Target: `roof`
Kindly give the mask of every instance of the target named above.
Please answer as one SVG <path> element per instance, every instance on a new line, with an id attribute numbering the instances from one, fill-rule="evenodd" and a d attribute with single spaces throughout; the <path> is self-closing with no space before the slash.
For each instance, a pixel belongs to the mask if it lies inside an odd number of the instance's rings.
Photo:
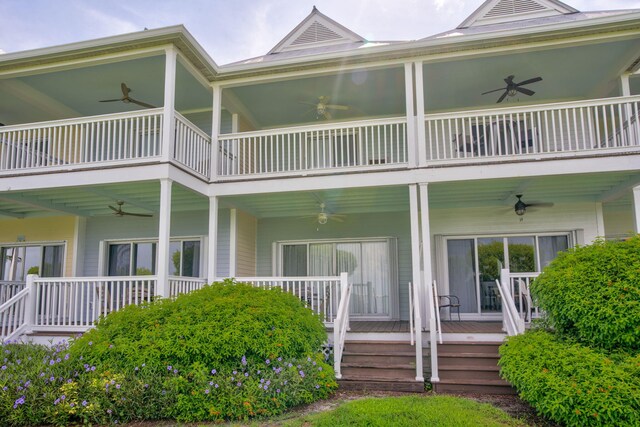
<path id="1" fill-rule="evenodd" d="M 579 11 L 565 4 L 558 0 L 487 0 L 457 27 L 464 28 L 480 25 L 495 24 L 495 23 L 519 21 L 550 16 L 564 15 L 578 12 Z"/>

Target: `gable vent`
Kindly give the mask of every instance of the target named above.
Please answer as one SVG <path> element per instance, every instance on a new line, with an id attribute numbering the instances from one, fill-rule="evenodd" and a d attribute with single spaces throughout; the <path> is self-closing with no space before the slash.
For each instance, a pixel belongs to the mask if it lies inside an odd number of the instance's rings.
<path id="1" fill-rule="evenodd" d="M 323 25 L 318 22 L 313 22 L 304 32 L 291 43 L 291 45 L 299 45 L 341 39 L 342 37 L 338 34 L 332 30 Z"/>
<path id="2" fill-rule="evenodd" d="M 484 15 L 484 18 L 492 18 L 525 13 L 535 12 L 547 10 L 549 9 L 541 4 L 533 0 L 501 0 L 490 10 Z"/>

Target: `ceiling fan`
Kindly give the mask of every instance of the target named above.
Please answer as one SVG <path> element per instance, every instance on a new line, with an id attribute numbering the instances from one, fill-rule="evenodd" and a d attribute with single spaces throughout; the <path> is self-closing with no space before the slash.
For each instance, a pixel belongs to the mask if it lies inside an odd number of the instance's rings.
<path id="1" fill-rule="evenodd" d="M 346 105 L 333 104 L 329 104 L 330 98 L 327 96 L 319 96 L 316 102 L 309 102 L 301 101 L 302 104 L 309 105 L 313 106 L 314 108 L 306 112 L 314 111 L 315 109 L 317 119 L 323 118 L 329 121 L 332 117 L 330 110 L 347 111 L 352 108 Z"/>
<path id="2" fill-rule="evenodd" d="M 311 215 L 306 215 L 299 218 L 313 218 L 315 224 L 316 221 L 319 225 L 324 225 L 330 220 L 338 222 L 343 222 L 346 215 L 333 213 L 325 210 L 326 206 L 324 202 L 319 203 L 320 210 L 318 213 Z"/>
<path id="3" fill-rule="evenodd" d="M 100 100 L 99 102 L 116 102 L 120 101 L 124 103 L 132 103 L 147 108 L 157 108 L 150 104 L 132 98 L 128 95 L 134 90 L 130 89 L 124 82 L 120 84 L 123 97 L 115 99 Z"/>
<path id="4" fill-rule="evenodd" d="M 128 212 L 124 211 L 122 208 L 125 202 L 121 200 L 116 200 L 117 208 L 113 206 L 109 205 L 108 207 L 114 212 L 113 214 L 120 217 L 126 216 L 145 217 L 151 217 L 154 215 L 150 214 L 144 214 Z"/>
<path id="5" fill-rule="evenodd" d="M 519 92 L 529 96 L 535 94 L 535 91 L 522 87 L 522 86 L 538 82 L 543 80 L 542 77 L 536 77 L 517 83 L 516 84 L 513 80 L 515 76 L 511 75 L 503 79 L 508 86 L 499 89 L 491 90 L 481 94 L 484 95 L 495 92 L 504 91 L 497 101 L 497 103 L 501 103 L 507 96 L 507 95 L 513 97 Z"/>
<path id="6" fill-rule="evenodd" d="M 514 206 L 515 213 L 519 216 L 523 216 L 526 212 L 527 208 L 532 207 L 553 207 L 555 203 L 539 203 L 541 202 L 527 203 L 524 202 L 520 199 L 524 196 L 520 194 L 521 195 L 516 195 L 517 199 L 518 199 Z"/>

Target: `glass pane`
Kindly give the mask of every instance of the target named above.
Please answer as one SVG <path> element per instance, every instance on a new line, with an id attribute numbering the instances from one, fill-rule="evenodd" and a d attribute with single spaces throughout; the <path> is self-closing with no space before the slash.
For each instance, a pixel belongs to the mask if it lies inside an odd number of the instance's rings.
<path id="1" fill-rule="evenodd" d="M 370 303 L 367 311 L 362 314 L 377 315 L 384 315 L 388 316 L 390 313 L 389 305 L 390 283 L 390 263 L 387 242 L 362 242 L 362 283 L 366 285 Z"/>
<path id="2" fill-rule="evenodd" d="M 24 271 L 25 259 L 25 247 L 9 247 L 3 249 L 3 280 L 18 281 L 24 281 L 25 279 Z"/>
<path id="3" fill-rule="evenodd" d="M 200 251 L 200 241 L 184 241 L 183 246 L 182 276 L 189 277 L 199 277 Z"/>
<path id="4" fill-rule="evenodd" d="M 180 276 L 181 272 L 180 268 L 181 266 L 181 254 L 182 256 L 181 250 L 182 242 L 171 242 L 169 249 L 170 256 L 169 271 L 169 275 Z"/>
<path id="5" fill-rule="evenodd" d="M 336 253 L 337 273 L 348 272 L 348 279 L 352 286 L 352 291 L 350 303 L 350 313 L 355 315 L 371 313 L 374 301 L 372 297 L 371 287 L 371 283 L 367 284 L 363 280 L 361 252 L 361 245 L 358 243 L 341 243 L 336 245 Z"/>
<path id="6" fill-rule="evenodd" d="M 125 244 L 115 244 L 109 245 L 109 255 L 108 276 L 129 276 L 131 273 L 130 265 L 131 257 L 131 244 L 127 243 Z"/>
<path id="7" fill-rule="evenodd" d="M 460 301 L 460 313 L 477 313 L 477 296 L 475 278 L 475 262 L 474 243 L 473 239 L 462 239 L 460 240 L 448 240 L 447 244 L 448 260 L 449 282 L 449 294 L 457 296 Z"/>
<path id="8" fill-rule="evenodd" d="M 332 276 L 335 274 L 333 266 L 333 244 L 329 243 L 309 244 L 309 276 Z"/>
<path id="9" fill-rule="evenodd" d="M 134 271 L 133 275 L 139 276 L 142 275 L 151 275 L 155 274 L 156 247 L 156 243 L 137 243 L 133 245 L 134 247 Z"/>
<path id="10" fill-rule="evenodd" d="M 561 236 L 543 236 L 538 239 L 539 243 L 540 261 L 541 265 L 540 270 L 544 269 L 552 260 L 556 258 L 559 252 L 568 250 L 568 236 L 563 235 Z"/>
<path id="11" fill-rule="evenodd" d="M 40 266 L 42 258 L 42 247 L 38 246 L 28 246 L 24 248 L 20 248 L 24 250 L 24 269 L 22 277 L 17 280 L 26 280 L 26 274 L 40 274 Z"/>
<path id="12" fill-rule="evenodd" d="M 536 272 L 535 259 L 535 242 L 534 237 L 509 237 L 508 240 L 509 264 L 509 270 L 512 272 Z"/>
<path id="13" fill-rule="evenodd" d="M 307 276 L 307 245 L 283 245 L 283 276 L 288 277 L 302 277 Z"/>
<path id="14" fill-rule="evenodd" d="M 56 246 L 44 246 L 43 251 L 43 266 L 42 277 L 62 277 L 64 247 L 60 245 Z"/>

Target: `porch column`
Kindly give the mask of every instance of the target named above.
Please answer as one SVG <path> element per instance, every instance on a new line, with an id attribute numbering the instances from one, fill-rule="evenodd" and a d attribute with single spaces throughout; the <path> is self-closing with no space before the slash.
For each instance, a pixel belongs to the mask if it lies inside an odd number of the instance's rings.
<path id="1" fill-rule="evenodd" d="M 211 160 L 210 173 L 210 181 L 217 181 L 219 158 L 219 146 L 218 137 L 220 133 L 221 103 L 221 87 L 217 84 L 212 84 L 212 90 L 213 95 L 212 102 L 212 120 L 211 143 L 211 152 L 210 156 Z"/>
<path id="2" fill-rule="evenodd" d="M 162 160 L 168 163 L 171 159 L 173 154 L 173 149 L 175 142 L 175 120 L 174 116 L 175 106 L 175 85 L 176 75 L 177 49 L 172 45 L 164 50 L 166 59 L 165 64 L 164 100 L 162 144 L 161 152 Z"/>
<path id="3" fill-rule="evenodd" d="M 418 188 L 417 184 L 409 184 L 409 191 L 410 213 L 411 245 L 412 277 L 412 283 L 414 287 L 421 288 L 422 281 L 421 278 L 420 240 L 419 214 Z"/>
<path id="4" fill-rule="evenodd" d="M 209 231 L 208 242 L 207 277 L 207 283 L 213 283 L 216 277 L 217 257 L 218 211 L 218 196 L 210 196 L 209 201 Z"/>
<path id="5" fill-rule="evenodd" d="M 417 160 L 416 127 L 416 121 L 414 109 L 414 92 L 413 63 L 404 63 L 405 73 L 405 93 L 407 129 L 406 133 L 408 161 L 410 168 L 415 168 L 418 162 Z"/>
<path id="6" fill-rule="evenodd" d="M 230 209 L 230 232 L 229 255 L 229 277 L 234 278 L 237 276 L 237 209 Z"/>
<path id="7" fill-rule="evenodd" d="M 424 283 L 421 289 L 423 313 L 431 319 L 431 314 L 429 311 L 429 306 L 427 298 L 431 293 L 431 285 L 433 280 L 432 269 L 431 244 L 431 238 L 429 214 L 428 187 L 428 183 L 420 183 L 419 188 L 420 216 L 421 232 L 423 276 Z"/>
<path id="8" fill-rule="evenodd" d="M 640 234 L 640 185 L 633 187 L 633 213 L 635 232 Z"/>
<path id="9" fill-rule="evenodd" d="M 414 65 L 415 69 L 415 85 L 416 107 L 416 133 L 417 143 L 418 165 L 422 167 L 426 166 L 427 160 L 426 152 L 427 153 L 425 129 L 425 117 L 424 96 L 423 61 L 416 61 Z"/>
<path id="10" fill-rule="evenodd" d="M 170 234 L 171 211 L 172 181 L 168 179 L 160 179 L 160 186 L 159 226 L 158 234 L 157 260 L 157 287 L 156 294 L 161 297 L 168 297 L 170 292 L 168 279 L 169 273 L 169 256 Z"/>

